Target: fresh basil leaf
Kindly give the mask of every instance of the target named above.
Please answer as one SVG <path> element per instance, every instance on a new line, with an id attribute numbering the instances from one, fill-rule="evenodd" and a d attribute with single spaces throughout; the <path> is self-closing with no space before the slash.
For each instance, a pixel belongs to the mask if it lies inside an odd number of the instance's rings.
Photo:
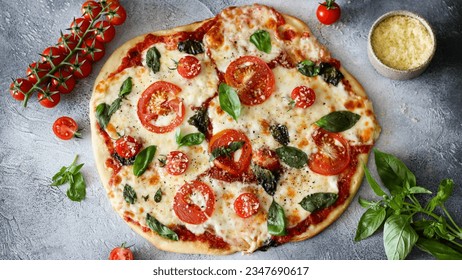
<path id="1" fill-rule="evenodd" d="M 277 147 L 276 152 L 279 158 L 285 163 L 291 167 L 299 169 L 306 165 L 308 160 L 308 157 L 306 153 L 299 149 L 294 147 L 288 146 L 284 146 L 279 148 L 278 149 Z"/>
<path id="2" fill-rule="evenodd" d="M 192 133 L 182 136 L 180 130 L 178 130 L 176 134 L 176 143 L 180 146 L 178 147 L 185 146 L 189 146 L 198 145 L 202 143 L 205 139 L 205 135 L 204 134 L 200 132 L 196 133 Z"/>
<path id="3" fill-rule="evenodd" d="M 109 111 L 110 106 L 109 105 L 105 103 L 100 103 L 96 108 L 96 118 L 101 128 L 105 129 L 110 120 Z"/>
<path id="4" fill-rule="evenodd" d="M 196 55 L 204 52 L 205 51 L 201 42 L 195 40 L 189 39 L 186 40 L 178 43 L 178 50 L 181 52 L 185 52 L 189 54 Z"/>
<path id="5" fill-rule="evenodd" d="M 450 247 L 445 244 L 434 239 L 429 239 L 421 237 L 417 241 L 416 245 L 419 249 L 432 255 L 437 259 L 442 260 L 462 260 L 462 253 Z"/>
<path id="6" fill-rule="evenodd" d="M 432 192 L 425 188 L 418 186 L 414 186 L 416 187 L 412 187 L 409 189 L 409 193 L 412 194 L 432 194 Z"/>
<path id="7" fill-rule="evenodd" d="M 364 208 L 369 208 L 373 207 L 377 205 L 377 202 L 373 201 L 369 201 L 360 197 L 358 199 L 359 204 Z"/>
<path id="8" fill-rule="evenodd" d="M 128 77 L 122 84 L 119 91 L 119 95 L 117 95 L 121 98 L 123 98 L 130 93 L 131 93 L 132 89 L 132 78 L 130 77 Z"/>
<path id="9" fill-rule="evenodd" d="M 79 202 L 83 200 L 85 198 L 86 194 L 86 184 L 84 179 L 81 173 L 77 173 L 74 175 L 72 175 L 72 180 L 70 180 L 70 186 L 66 193 L 70 200 Z"/>
<path id="10" fill-rule="evenodd" d="M 326 208 L 334 204 L 338 198 L 338 194 L 334 193 L 314 193 L 304 197 L 300 203 L 299 203 L 302 208 L 309 212 L 314 212 L 314 211 Z"/>
<path id="11" fill-rule="evenodd" d="M 392 195 L 402 192 L 404 186 L 407 181 L 410 187 L 416 186 L 416 182 L 415 175 L 408 169 L 406 165 L 393 155 L 382 152 L 377 149 L 374 149 L 376 167 L 379 175 L 383 183 L 390 191 Z"/>
<path id="12" fill-rule="evenodd" d="M 318 75 L 320 70 L 319 66 L 315 66 L 317 65 L 312 61 L 310 60 L 306 60 L 299 62 L 297 65 L 297 70 L 302 74 L 309 77 L 313 77 Z"/>
<path id="13" fill-rule="evenodd" d="M 269 54 L 270 53 L 272 48 L 271 43 L 271 37 L 269 32 L 265 30 L 259 30 L 255 32 L 250 36 L 250 42 L 256 46 L 258 50 L 262 51 Z"/>
<path id="14" fill-rule="evenodd" d="M 280 177 L 280 174 L 276 172 L 273 173 L 273 172 L 269 170 L 259 166 L 255 164 L 252 165 L 252 170 L 257 180 L 257 181 L 264 189 L 269 195 L 273 196 L 277 188 L 277 183 Z"/>
<path id="15" fill-rule="evenodd" d="M 204 134 L 204 135 L 207 134 L 209 123 L 209 118 L 207 112 L 207 107 L 204 106 L 197 110 L 196 111 L 195 113 L 188 121 L 189 124 L 195 126 L 198 130 L 200 132 Z"/>
<path id="16" fill-rule="evenodd" d="M 81 169 L 84 165 L 83 163 L 78 165 L 73 164 L 67 168 L 68 172 L 74 175 L 76 175 Z"/>
<path id="17" fill-rule="evenodd" d="M 419 238 L 417 234 L 410 224 L 411 216 L 405 215 L 391 215 L 386 221 L 384 227 L 384 234 L 383 234 L 385 250 L 388 260 L 402 260 L 406 258 Z"/>
<path id="18" fill-rule="evenodd" d="M 447 199 L 449 198 L 453 191 L 454 184 L 453 180 L 449 179 L 445 179 L 440 182 L 440 183 L 436 196 L 431 199 L 426 208 L 430 211 L 433 212 L 434 209 L 438 206 L 442 206 Z"/>
<path id="19" fill-rule="evenodd" d="M 123 196 L 125 201 L 130 204 L 134 204 L 137 200 L 137 195 L 135 191 L 130 185 L 126 184 L 124 187 L 123 192 Z"/>
<path id="20" fill-rule="evenodd" d="M 119 155 L 116 152 L 110 155 L 122 165 L 125 166 L 133 165 L 136 158 L 135 156 L 130 158 L 124 158 Z"/>
<path id="21" fill-rule="evenodd" d="M 137 154 L 133 165 L 133 171 L 134 175 L 138 177 L 142 175 L 146 170 L 149 165 L 152 161 L 156 152 L 157 148 L 155 145 L 151 145 L 153 146 L 149 146 L 141 151 L 141 152 Z"/>
<path id="22" fill-rule="evenodd" d="M 223 146 L 214 149 L 211 154 L 210 161 L 212 161 L 217 158 L 222 156 L 231 157 L 231 153 L 235 152 L 240 149 L 242 148 L 245 143 L 244 141 L 234 141 L 229 144 L 228 147 Z"/>
<path id="23" fill-rule="evenodd" d="M 365 172 L 365 176 L 371 188 L 374 192 L 377 195 L 382 197 L 386 195 L 386 193 L 382 190 L 380 186 L 371 175 L 369 170 L 365 164 L 363 164 L 363 167 Z"/>
<path id="24" fill-rule="evenodd" d="M 179 240 L 178 236 L 176 233 L 166 226 L 162 224 L 155 218 L 148 213 L 146 217 L 146 223 L 150 229 L 157 233 L 161 236 L 165 238 L 177 241 Z"/>
<path id="25" fill-rule="evenodd" d="M 239 98 L 239 97 L 234 89 L 228 85 L 224 83 L 221 83 L 219 87 L 219 100 L 221 109 L 229 114 L 236 122 L 241 113 L 241 104 Z"/>
<path id="26" fill-rule="evenodd" d="M 286 219 L 284 211 L 282 207 L 273 199 L 273 201 L 268 211 L 267 223 L 268 233 L 274 236 L 282 236 L 286 235 Z"/>
<path id="27" fill-rule="evenodd" d="M 108 117 L 108 120 L 110 120 L 110 119 L 115 112 L 121 107 L 122 99 L 120 98 L 116 98 L 111 104 L 109 108 L 107 113 Z"/>
<path id="28" fill-rule="evenodd" d="M 324 80 L 326 82 L 331 84 L 335 86 L 337 86 L 340 81 L 344 78 L 344 76 L 340 71 L 330 64 L 324 62 L 319 64 L 319 73 Z"/>
<path id="29" fill-rule="evenodd" d="M 67 170 L 67 168 L 63 166 L 60 170 L 60 171 L 55 174 L 52 178 L 52 181 L 51 186 L 59 186 L 64 184 L 68 182 L 68 178 L 65 174 Z"/>
<path id="30" fill-rule="evenodd" d="M 355 125 L 360 118 L 360 115 L 353 113 L 349 111 L 336 111 L 328 114 L 322 117 L 322 118 L 315 122 L 315 124 L 324 129 L 331 132 L 341 132 L 349 129 Z"/>
<path id="31" fill-rule="evenodd" d="M 369 208 L 361 217 L 359 221 L 357 230 L 356 232 L 355 241 L 359 241 L 364 239 L 374 234 L 383 223 L 386 217 L 386 212 L 385 208 L 381 207 L 375 208 Z"/>
<path id="32" fill-rule="evenodd" d="M 161 202 L 162 198 L 162 190 L 159 188 L 156 192 L 154 197 L 154 201 L 157 203 Z"/>
<path id="33" fill-rule="evenodd" d="M 280 124 L 276 124 L 278 125 L 271 125 L 270 127 L 270 131 L 274 139 L 281 144 L 285 146 L 287 146 L 289 143 L 290 142 L 289 133 L 286 125 Z"/>
<path id="34" fill-rule="evenodd" d="M 388 205 L 396 212 L 394 213 L 400 213 L 403 207 L 403 205 L 406 195 L 403 193 L 399 193 L 394 196 L 388 201 Z"/>
<path id="35" fill-rule="evenodd" d="M 157 48 L 156 47 L 152 47 L 147 51 L 146 58 L 146 65 L 152 70 L 154 74 L 160 71 L 160 65 L 161 65 L 160 61 L 161 55 Z"/>

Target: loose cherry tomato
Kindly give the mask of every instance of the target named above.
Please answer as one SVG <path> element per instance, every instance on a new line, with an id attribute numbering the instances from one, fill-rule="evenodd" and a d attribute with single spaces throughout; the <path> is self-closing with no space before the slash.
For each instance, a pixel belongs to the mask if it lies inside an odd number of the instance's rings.
<path id="1" fill-rule="evenodd" d="M 75 79 L 71 73 L 66 70 L 60 70 L 56 72 L 55 72 L 52 77 L 52 83 L 53 85 L 60 93 L 65 94 L 69 93 L 74 89 L 75 85 Z"/>
<path id="2" fill-rule="evenodd" d="M 189 165 L 189 160 L 188 156 L 184 153 L 180 151 L 171 151 L 167 156 L 166 162 L 166 166 L 165 167 L 167 172 L 171 175 L 180 175 L 185 173 Z"/>
<path id="3" fill-rule="evenodd" d="M 38 97 L 39 103 L 43 106 L 47 108 L 52 108 L 56 106 L 60 101 L 60 96 L 59 91 L 55 89 L 52 85 L 48 84 L 47 86 L 42 87 L 43 92 L 38 93 Z"/>
<path id="4" fill-rule="evenodd" d="M 231 142 L 236 142 L 243 141 L 244 143 L 241 149 L 241 153 L 239 159 L 235 160 L 234 157 L 234 152 L 230 154 L 230 157 L 222 156 L 219 157 L 214 160 L 214 164 L 218 167 L 234 175 L 239 175 L 246 171 L 249 167 L 252 156 L 252 149 L 250 141 L 245 134 L 239 131 L 232 129 L 221 130 L 218 134 L 213 135 L 209 143 L 209 151 L 210 153 L 214 150 L 221 147 L 228 147 Z"/>
<path id="5" fill-rule="evenodd" d="M 89 76 L 92 70 L 92 65 L 90 60 L 76 54 L 76 55 L 72 57 L 69 61 L 70 65 L 71 64 L 70 68 L 74 77 L 78 79 L 81 79 L 86 77 Z"/>
<path id="6" fill-rule="evenodd" d="M 318 129 L 313 133 L 312 137 L 319 150 L 310 156 L 308 165 L 311 170 L 322 175 L 338 175 L 348 167 L 350 160 L 350 148 L 348 142 L 339 134 L 326 131 L 322 129 Z"/>
<path id="7" fill-rule="evenodd" d="M 184 184 L 177 192 L 174 198 L 173 209 L 178 218 L 185 223 L 194 224 L 202 224 L 210 217 L 211 217 L 214 211 L 215 201 L 215 194 L 210 186 L 200 181 L 193 181 L 193 182 Z"/>
<path id="8" fill-rule="evenodd" d="M 335 4 L 335 0 L 327 0 L 327 1 L 319 5 L 316 12 L 316 15 L 318 19 L 321 23 L 326 25 L 330 25 L 337 21 L 340 17 L 341 15 L 341 11 L 340 7 L 336 2 Z"/>
<path id="9" fill-rule="evenodd" d="M 99 42 L 106 43 L 112 41 L 115 36 L 115 29 L 113 25 L 106 21 L 100 21 L 95 24 L 96 31 L 95 29 L 95 37 Z"/>
<path id="10" fill-rule="evenodd" d="M 110 23 L 114 25 L 120 25 L 124 23 L 127 17 L 125 9 L 119 4 L 115 3 L 113 3 L 109 5 L 108 14 L 107 12 L 107 17 Z"/>
<path id="11" fill-rule="evenodd" d="M 134 260 L 133 252 L 132 252 L 130 248 L 125 246 L 125 243 L 122 243 L 121 246 L 115 248 L 111 251 L 109 256 L 109 260 Z"/>
<path id="12" fill-rule="evenodd" d="M 58 65 L 58 64 L 64 60 L 65 56 L 65 55 L 61 48 L 53 46 L 51 47 L 47 47 L 42 53 L 42 61 L 45 62 L 51 63 L 54 66 Z"/>
<path id="13" fill-rule="evenodd" d="M 27 76 L 29 81 L 33 84 L 37 83 L 38 79 L 42 79 L 48 72 L 51 68 L 50 64 L 48 63 L 32 62 L 29 66 L 26 71 Z"/>
<path id="14" fill-rule="evenodd" d="M 305 109 L 309 107 L 314 104 L 316 97 L 314 90 L 308 87 L 304 86 L 301 86 L 294 88 L 291 94 L 291 97 L 295 103 L 295 106 L 301 108 Z"/>
<path id="15" fill-rule="evenodd" d="M 134 138 L 130 136 L 123 136 L 116 141 L 116 144 L 115 148 L 118 155 L 124 158 L 131 158 L 137 155 L 140 151 L 142 147 L 142 144 Z"/>
<path id="16" fill-rule="evenodd" d="M 75 49 L 79 41 L 79 37 L 77 35 L 73 34 L 63 34 L 58 40 L 58 47 L 64 52 L 62 53 L 68 54 L 73 50 Z"/>
<path id="17" fill-rule="evenodd" d="M 81 10 L 83 17 L 88 20 L 91 20 L 97 17 L 100 13 L 102 9 L 101 5 L 98 3 L 94 1 L 87 1 L 83 3 Z"/>
<path id="18" fill-rule="evenodd" d="M 235 200 L 234 205 L 234 209 L 237 215 L 242 218 L 247 218 L 251 216 L 256 214 L 258 212 L 260 205 L 258 198 L 255 194 L 251 193 L 243 193 Z"/>
<path id="19" fill-rule="evenodd" d="M 95 62 L 101 60 L 105 54 L 105 49 L 104 44 L 94 38 L 89 38 L 84 41 L 82 53 L 82 57 L 86 57 L 85 58 Z"/>
<path id="20" fill-rule="evenodd" d="M 59 138 L 63 140 L 69 140 L 73 138 L 74 136 L 76 137 L 80 137 L 80 133 L 78 131 L 78 126 L 76 122 L 71 118 L 67 116 L 63 116 L 63 117 L 58 118 L 53 124 L 52 128 L 55 135 Z"/>
<path id="21" fill-rule="evenodd" d="M 201 64 L 199 60 L 196 57 L 192 56 L 185 56 L 180 59 L 177 65 L 177 70 L 179 74 L 183 77 L 187 79 L 191 79 L 199 75 L 201 71 Z"/>
<path id="22" fill-rule="evenodd" d="M 241 102 L 246 105 L 257 105 L 262 103 L 270 97 L 274 90 L 275 80 L 273 72 L 264 61 L 257 57 L 251 56 L 243 56 L 232 62 L 226 70 L 225 77 L 226 83 L 232 87 L 236 88 Z"/>
<path id="23" fill-rule="evenodd" d="M 276 152 L 264 147 L 265 148 L 260 148 L 256 153 L 252 154 L 252 161 L 257 165 L 261 167 L 269 170 L 272 171 L 280 170 L 281 166 L 279 161 L 279 157 L 277 156 Z"/>
<path id="24" fill-rule="evenodd" d="M 166 133 L 172 131 L 183 122 L 185 114 L 185 107 L 182 101 L 176 96 L 182 89 L 171 83 L 163 81 L 158 81 L 149 86 L 142 94 L 137 105 L 137 114 L 143 126 L 148 130 L 155 133 Z M 156 124 L 159 118 L 170 118 L 168 125 L 160 125 Z"/>
<path id="25" fill-rule="evenodd" d="M 70 27 L 71 33 L 79 37 L 82 37 L 90 26 L 90 22 L 88 19 L 84 18 L 74 18 L 74 19 Z"/>
<path id="26" fill-rule="evenodd" d="M 23 101 L 25 98 L 25 93 L 27 93 L 33 86 L 33 85 L 29 80 L 21 78 L 18 78 L 11 83 L 10 88 L 10 93 L 14 99 L 18 100 L 19 101 Z"/>

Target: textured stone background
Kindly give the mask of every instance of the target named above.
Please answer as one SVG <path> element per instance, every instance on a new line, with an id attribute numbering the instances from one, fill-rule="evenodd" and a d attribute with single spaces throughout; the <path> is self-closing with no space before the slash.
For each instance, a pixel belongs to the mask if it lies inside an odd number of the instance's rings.
<path id="1" fill-rule="evenodd" d="M 0 103 L 0 259 L 106 259 L 110 250 L 125 241 L 133 245 L 137 259 L 385 259 L 381 233 L 359 243 L 353 241 L 357 223 L 363 211 L 355 200 L 341 218 L 321 234 L 302 243 L 290 244 L 245 256 L 238 254 L 221 257 L 173 254 L 159 251 L 133 232 L 113 211 L 98 178 L 91 149 L 88 107 L 93 82 L 105 60 L 97 63 L 91 76 L 79 82 L 75 90 L 63 98 L 58 107 L 51 110 L 44 109 L 33 100 L 26 110 L 12 99 L 7 91 L 11 78 L 24 76 L 27 65 L 39 58 L 37 54 L 58 39 L 59 30 L 67 28 L 73 17 L 79 15 L 82 1 L 59 0 L 21 1 L 0 0 L 0 72 L 2 93 Z M 383 1 L 356 1 L 338 0 L 343 14 L 339 23 L 329 27 L 319 25 L 314 14 L 318 1 L 313 0 L 295 1 L 258 1 L 271 5 L 283 12 L 297 16 L 309 24 L 315 34 L 363 85 L 373 102 L 383 131 L 377 145 L 379 149 L 395 154 L 403 160 L 417 176 L 419 184 L 435 190 L 440 180 L 447 177 L 454 179 L 457 186 L 448 206 L 458 222 L 462 224 L 462 149 L 462 57 L 460 49 L 462 45 L 462 1 L 451 0 L 441 1 L 432 0 L 414 1 L 391 0 Z M 437 52 L 429 68 L 422 76 L 410 81 L 393 81 L 382 77 L 375 72 L 368 60 L 366 52 L 367 33 L 374 20 L 387 11 L 405 9 L 420 13 L 434 26 L 438 43 Z M 248 1 L 183 0 L 179 1 L 144 0 L 121 0 L 129 15 L 127 23 L 117 28 L 117 37 L 107 48 L 108 54 L 131 37 L 156 30 L 166 29 L 211 17 L 225 7 L 254 2 Z M 79 154 L 87 184 L 87 198 L 81 203 L 71 202 L 65 195 L 65 188 L 49 188 L 50 178 L 62 165 L 69 165 L 75 154 Z M 82 140 L 58 141 L 51 131 L 52 122 L 61 115 L 73 116 L 84 130 Z M 374 197 L 368 186 L 364 183 L 358 195 L 368 198 Z M 409 259 L 426 259 L 430 257 L 415 249 Z"/>

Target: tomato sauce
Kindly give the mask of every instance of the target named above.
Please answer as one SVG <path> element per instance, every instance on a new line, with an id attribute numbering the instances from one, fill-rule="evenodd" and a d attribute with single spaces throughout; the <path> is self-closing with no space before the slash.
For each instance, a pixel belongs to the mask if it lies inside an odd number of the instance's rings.
<path id="1" fill-rule="evenodd" d="M 180 225 L 181 226 L 177 226 L 174 230 L 177 234 L 179 236 L 179 240 L 184 241 L 199 241 L 208 244 L 210 248 L 215 249 L 224 249 L 226 250 L 230 248 L 230 245 L 221 238 L 207 231 L 206 230 L 203 234 L 197 235 L 196 235 L 190 231 L 185 227 Z"/>

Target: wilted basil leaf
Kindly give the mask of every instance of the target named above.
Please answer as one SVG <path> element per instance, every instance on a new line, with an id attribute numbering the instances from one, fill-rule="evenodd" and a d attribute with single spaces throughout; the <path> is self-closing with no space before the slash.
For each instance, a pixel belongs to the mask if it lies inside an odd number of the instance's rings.
<path id="1" fill-rule="evenodd" d="M 315 124 L 324 129 L 331 132 L 341 132 L 349 129 L 355 125 L 360 118 L 360 115 L 353 113 L 349 111 L 336 111 L 328 114 L 322 117 L 322 118 L 315 122 Z"/>
<path id="2" fill-rule="evenodd" d="M 160 69 L 160 61 L 161 55 L 157 48 L 156 47 L 152 47 L 147 51 L 146 58 L 146 65 L 154 72 L 152 73 L 157 73 Z"/>
<path id="3" fill-rule="evenodd" d="M 214 149 L 211 154 L 210 161 L 212 161 L 217 158 L 222 156 L 231 157 L 231 153 L 232 153 L 242 148 L 245 142 L 243 141 L 234 141 L 229 144 L 228 147 L 223 146 Z"/>
<path id="4" fill-rule="evenodd" d="M 331 64 L 323 62 L 324 63 L 320 63 L 319 68 L 319 73 L 324 80 L 325 81 L 335 86 L 337 86 L 340 81 L 344 78 L 343 74 L 333 66 Z"/>
<path id="5" fill-rule="evenodd" d="M 314 211 L 328 207 L 335 203 L 338 197 L 338 194 L 334 193 L 313 193 L 315 194 L 306 195 L 308 196 L 304 197 L 300 203 L 301 207 L 310 212 L 314 212 Z"/>
<path id="6" fill-rule="evenodd" d="M 199 54 L 204 52 L 204 49 L 202 43 L 199 41 L 194 40 L 190 39 L 188 39 L 184 41 L 178 43 L 178 50 L 181 52 L 186 52 L 186 53 L 194 55 Z"/>
<path id="7" fill-rule="evenodd" d="M 146 223 L 150 229 L 157 233 L 161 236 L 165 238 L 170 239 L 176 241 L 180 240 L 179 239 L 177 234 L 166 226 L 162 224 L 155 218 L 148 213 L 146 217 Z"/>
<path id="8" fill-rule="evenodd" d="M 258 182 L 264 189 L 269 195 L 273 196 L 277 188 L 277 183 L 279 179 L 280 175 L 280 174 L 276 172 L 274 173 L 271 171 L 255 164 L 252 165 L 252 170 Z"/>
<path id="9" fill-rule="evenodd" d="M 287 128 L 288 127 L 282 124 L 279 124 L 275 125 L 271 125 L 270 127 L 270 131 L 274 139 L 281 144 L 285 146 L 289 144 L 290 140 L 289 135 L 289 133 Z"/>
<path id="10" fill-rule="evenodd" d="M 134 204 L 135 203 L 137 199 L 137 195 L 135 191 L 130 185 L 126 184 L 124 187 L 123 192 L 123 196 L 125 201 L 130 204 Z"/>
<path id="11" fill-rule="evenodd" d="M 320 70 L 319 66 L 316 66 L 316 65 L 313 61 L 309 60 L 305 60 L 303 61 L 302 61 L 297 64 L 297 70 L 302 74 L 309 77 L 313 77 L 318 75 L 320 71 Z"/>

